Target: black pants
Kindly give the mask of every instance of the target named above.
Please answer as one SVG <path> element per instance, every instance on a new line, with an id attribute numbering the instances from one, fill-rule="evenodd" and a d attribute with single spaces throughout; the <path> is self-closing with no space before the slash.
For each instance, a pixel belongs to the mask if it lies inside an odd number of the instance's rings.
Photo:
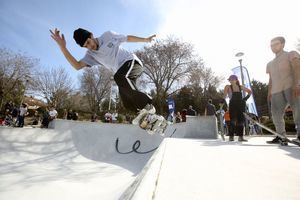
<path id="1" fill-rule="evenodd" d="M 23 127 L 24 125 L 24 120 L 25 116 L 20 116 L 19 114 L 18 119 L 18 127 Z"/>
<path id="2" fill-rule="evenodd" d="M 132 60 L 124 63 L 115 74 L 114 79 L 117 85 L 118 85 L 120 96 L 122 100 L 124 107 L 129 110 L 136 112 L 138 110 L 136 109 L 140 109 L 144 108 L 147 104 L 152 104 L 152 98 L 146 94 L 139 91 L 138 90 L 136 86 L 136 82 L 137 78 L 141 75 L 143 71 L 142 66 L 136 61 Z"/>
<path id="3" fill-rule="evenodd" d="M 238 136 L 243 136 L 244 122 L 245 121 L 244 118 L 243 112 L 245 112 L 245 102 L 242 100 L 230 100 L 229 107 L 230 119 L 229 136 L 234 136 L 235 133 Z"/>

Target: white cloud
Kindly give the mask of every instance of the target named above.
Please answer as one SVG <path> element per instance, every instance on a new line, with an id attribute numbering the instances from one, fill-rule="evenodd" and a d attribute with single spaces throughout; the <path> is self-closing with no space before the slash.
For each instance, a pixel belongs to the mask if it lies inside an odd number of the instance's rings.
<path id="1" fill-rule="evenodd" d="M 218 75 L 228 76 L 231 72 L 231 68 L 238 65 L 238 61 L 234 56 L 237 52 L 241 51 L 245 53 L 243 64 L 248 67 L 250 77 L 265 82 L 269 81 L 265 70 L 266 65 L 274 56 L 270 50 L 269 45 L 270 39 L 276 36 L 281 35 L 287 39 L 286 50 L 291 50 L 295 49 L 295 44 L 300 35 L 299 19 L 298 12 L 299 14 L 300 1 L 293 0 L 279 1 L 272 1 L 268 0 L 262 1 L 254 0 L 250 1 L 232 0 L 223 1 L 219 0 L 154 0 L 155 5 L 157 6 L 162 19 L 158 29 L 158 35 L 162 38 L 168 35 L 174 35 L 181 38 L 185 41 L 194 44 L 197 52 L 204 60 L 207 66 L 212 68 Z"/>

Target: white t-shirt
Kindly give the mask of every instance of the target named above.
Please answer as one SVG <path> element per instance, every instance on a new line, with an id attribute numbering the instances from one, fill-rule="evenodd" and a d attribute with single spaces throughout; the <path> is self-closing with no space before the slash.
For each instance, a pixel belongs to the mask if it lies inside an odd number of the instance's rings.
<path id="1" fill-rule="evenodd" d="M 55 118 L 56 118 L 57 114 L 58 114 L 56 110 L 53 110 L 49 111 L 49 113 L 50 117 Z"/>
<path id="2" fill-rule="evenodd" d="M 121 43 L 126 42 L 127 40 L 127 36 L 119 34 L 116 33 L 111 31 L 107 31 L 97 38 L 99 45 L 99 49 L 97 50 L 87 50 L 86 55 L 79 61 L 81 61 L 85 63 L 89 66 L 100 65 L 105 67 L 115 72 L 127 61 L 130 60 L 137 60 L 142 67 L 142 64 L 138 57 L 134 54 L 120 47 Z"/>
<path id="3" fill-rule="evenodd" d="M 112 118 L 112 114 L 108 112 L 109 113 L 106 113 L 104 117 L 105 117 L 106 120 L 110 120 Z"/>
<path id="4" fill-rule="evenodd" d="M 27 112 L 27 108 L 26 107 L 24 108 L 25 107 L 20 107 L 20 116 L 25 116 L 25 115 Z"/>

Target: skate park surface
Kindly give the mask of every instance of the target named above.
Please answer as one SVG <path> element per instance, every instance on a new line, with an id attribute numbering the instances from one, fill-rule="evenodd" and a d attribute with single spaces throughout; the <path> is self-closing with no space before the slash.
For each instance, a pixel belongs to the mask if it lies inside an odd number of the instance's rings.
<path id="1" fill-rule="evenodd" d="M 98 123 L 57 120 L 55 129 L 25 128 L 18 128 L 0 127 L 0 199 L 29 200 L 53 200 L 118 199 L 214 199 L 300 199 L 300 148 L 292 145 L 288 146 L 269 145 L 264 142 L 272 137 L 251 137 L 247 143 L 233 142 L 225 142 L 217 138 L 216 122 L 213 118 L 201 117 L 188 118 L 187 123 L 180 123 L 169 126 L 164 136 L 158 135 L 150 135 L 138 127 L 127 124 L 102 124 Z"/>

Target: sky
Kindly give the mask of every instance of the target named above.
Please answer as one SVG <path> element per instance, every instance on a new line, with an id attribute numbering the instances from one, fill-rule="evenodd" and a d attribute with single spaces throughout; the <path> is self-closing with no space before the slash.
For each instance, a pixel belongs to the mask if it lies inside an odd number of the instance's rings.
<path id="1" fill-rule="evenodd" d="M 112 0 L 31 0 L 0 0 L 0 47 L 10 49 L 16 52 L 21 52 L 40 60 L 40 67 L 44 68 L 57 67 L 64 67 L 76 83 L 78 75 L 82 72 L 74 70 L 64 57 L 57 45 L 50 36 L 49 29 L 59 28 L 65 36 L 69 50 L 77 60 L 83 57 L 86 50 L 78 46 L 72 38 L 74 30 L 80 27 L 90 30 L 96 36 L 100 36 L 103 32 L 110 30 L 127 35 L 134 35 L 144 37 L 157 33 L 157 39 L 164 39 L 168 36 L 174 36 L 179 38 L 184 42 L 188 42 L 194 45 L 195 53 L 204 60 L 206 67 L 212 68 L 216 75 L 225 77 L 222 85 L 226 84 L 226 79 L 231 73 L 231 69 L 239 65 L 238 60 L 234 55 L 239 52 L 244 52 L 243 65 L 247 67 L 251 78 L 266 83 L 268 82 L 268 76 L 265 72 L 266 64 L 274 58 L 269 45 L 271 39 L 277 36 L 284 36 L 286 40 L 286 51 L 294 50 L 300 37 L 299 16 L 300 0 L 225 0 Z M 127 43 L 122 46 L 131 51 L 136 50 L 150 44 L 136 43 Z"/>

